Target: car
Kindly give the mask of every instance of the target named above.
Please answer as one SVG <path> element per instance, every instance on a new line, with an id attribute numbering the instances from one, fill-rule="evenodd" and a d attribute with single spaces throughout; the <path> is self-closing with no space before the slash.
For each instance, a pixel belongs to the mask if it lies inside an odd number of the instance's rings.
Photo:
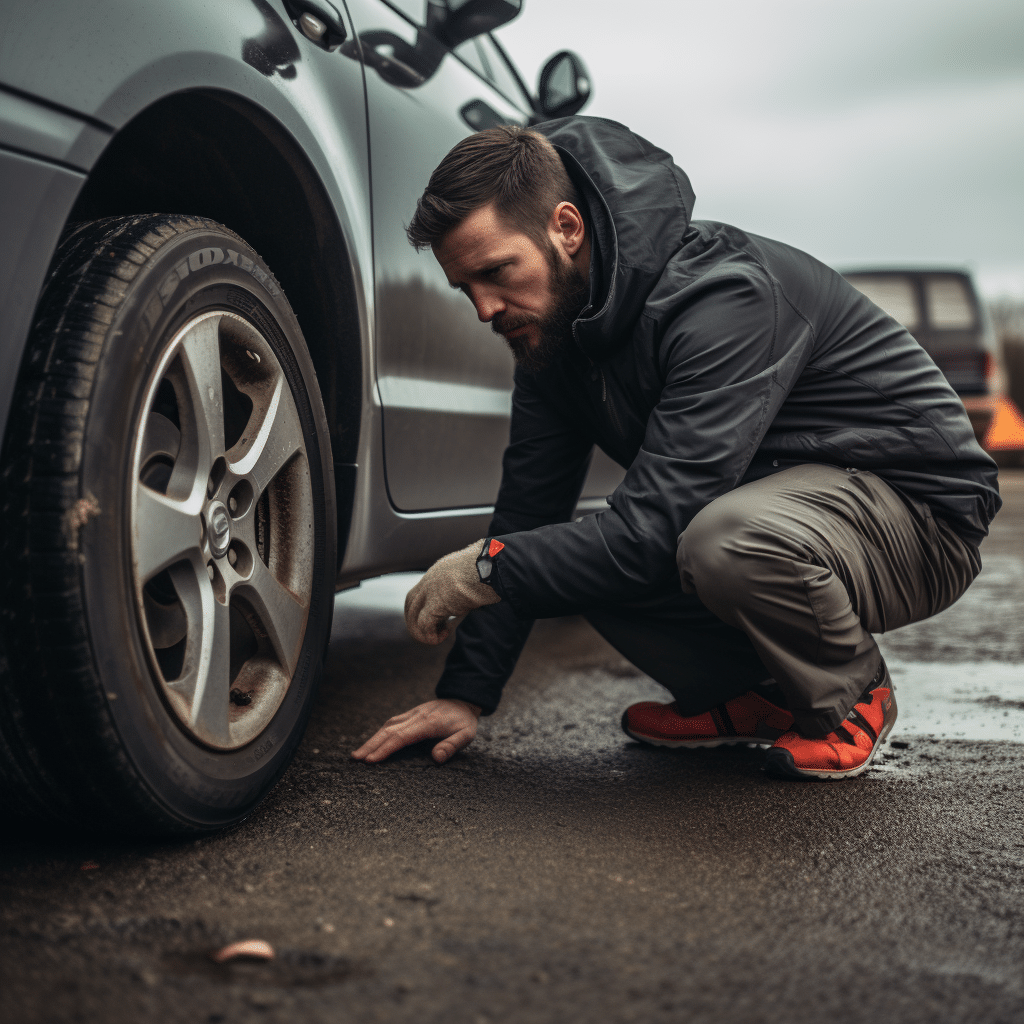
<path id="1" fill-rule="evenodd" d="M 978 442 L 984 440 L 995 411 L 995 397 L 991 394 L 990 381 L 994 372 L 992 339 L 971 275 L 962 268 L 900 268 L 883 267 L 844 270 L 846 279 L 910 332 L 927 351 L 964 403 Z"/>
<path id="2" fill-rule="evenodd" d="M 434 166 L 461 137 L 492 124 L 527 123 L 576 112 L 590 98 L 589 76 L 577 55 L 561 50 L 545 66 L 532 95 L 492 31 L 518 14 L 521 0 L 182 0 L 172 3 L 40 1 L 0 12 L 0 424 L 0 510 L 4 568 L 0 606 L 0 774 L 7 806 L 77 826 L 142 834 L 204 833 L 240 821 L 264 798 L 289 763 L 309 715 L 330 634 L 336 592 L 387 572 L 417 569 L 485 534 L 498 486 L 511 406 L 511 356 L 463 300 L 457 300 L 432 258 L 409 247 L 404 229 Z M 596 459 L 579 510 L 596 510 L 622 471 Z"/>

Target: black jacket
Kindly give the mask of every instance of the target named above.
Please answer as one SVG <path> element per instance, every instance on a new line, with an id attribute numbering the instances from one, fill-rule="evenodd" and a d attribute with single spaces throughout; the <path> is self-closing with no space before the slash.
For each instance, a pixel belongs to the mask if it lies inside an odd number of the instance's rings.
<path id="1" fill-rule="evenodd" d="M 718 223 L 689 220 L 695 198 L 687 177 L 668 155 L 616 122 L 576 116 L 539 126 L 556 147 L 584 200 L 591 235 L 591 302 L 573 326 L 574 346 L 560 362 L 537 374 L 516 371 L 510 436 L 491 532 L 506 544 L 495 560 L 494 584 L 503 602 L 473 612 L 461 625 L 437 690 L 438 696 L 459 697 L 493 711 L 534 620 L 632 600 L 679 587 L 675 559 L 676 539 L 705 504 L 741 484 L 796 464 L 818 462 L 875 471 L 909 501 L 925 504 L 969 542 L 979 543 L 1000 505 L 994 463 L 978 446 L 963 405 L 936 366 L 912 336 L 835 272 L 798 249 Z M 570 523 L 595 443 L 628 472 L 604 511 Z"/>

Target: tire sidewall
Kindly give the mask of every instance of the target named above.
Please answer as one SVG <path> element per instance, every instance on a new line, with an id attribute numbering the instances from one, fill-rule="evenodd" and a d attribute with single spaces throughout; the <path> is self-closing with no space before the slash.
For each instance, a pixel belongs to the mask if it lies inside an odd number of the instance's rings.
<path id="1" fill-rule="evenodd" d="M 124 755 L 163 811 L 191 828 L 217 828 L 244 816 L 269 789 L 284 770 L 303 731 L 322 663 L 333 610 L 333 573 L 336 525 L 328 431 L 315 373 L 295 317 L 272 275 L 246 243 L 226 231 L 198 229 L 180 234 L 158 249 L 131 282 L 106 335 L 94 383 L 84 436 L 80 493 L 101 510 L 80 532 L 79 546 L 85 610 L 98 685 L 102 688 Z M 226 752 L 210 750 L 189 737 L 160 694 L 139 629 L 131 564 L 130 489 L 134 446 L 147 387 L 162 354 L 177 330 L 191 318 L 216 307 L 238 314 L 253 323 L 275 351 L 290 386 L 303 428 L 314 504 L 314 558 L 309 616 L 297 668 L 281 706 L 263 732 L 245 747 Z"/>

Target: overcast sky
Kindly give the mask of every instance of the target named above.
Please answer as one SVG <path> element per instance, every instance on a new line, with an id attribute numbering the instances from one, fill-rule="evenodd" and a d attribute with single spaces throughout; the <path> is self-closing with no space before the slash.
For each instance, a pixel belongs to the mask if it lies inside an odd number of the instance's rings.
<path id="1" fill-rule="evenodd" d="M 543 61 L 558 49 L 574 49 L 582 56 L 592 75 L 594 97 L 583 113 L 614 118 L 671 152 L 690 177 L 697 196 L 696 217 L 722 220 L 793 244 L 836 266 L 916 262 L 971 267 L 985 293 L 1024 296 L 1024 2 L 1020 0 L 718 0 L 525 0 L 521 17 L 498 32 L 532 88 Z"/>

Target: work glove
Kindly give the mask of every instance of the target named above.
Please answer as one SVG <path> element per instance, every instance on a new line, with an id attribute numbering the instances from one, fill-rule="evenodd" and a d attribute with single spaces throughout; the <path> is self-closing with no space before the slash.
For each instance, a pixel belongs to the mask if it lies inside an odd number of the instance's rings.
<path id="1" fill-rule="evenodd" d="M 448 623 L 451 616 L 460 617 L 476 608 L 499 602 L 500 598 L 493 588 L 480 581 L 476 563 L 483 546 L 483 538 L 461 550 L 447 555 L 437 561 L 408 593 L 405 602 L 405 616 L 407 628 L 413 638 L 425 644 L 437 645 L 446 639 L 450 631 Z"/>

